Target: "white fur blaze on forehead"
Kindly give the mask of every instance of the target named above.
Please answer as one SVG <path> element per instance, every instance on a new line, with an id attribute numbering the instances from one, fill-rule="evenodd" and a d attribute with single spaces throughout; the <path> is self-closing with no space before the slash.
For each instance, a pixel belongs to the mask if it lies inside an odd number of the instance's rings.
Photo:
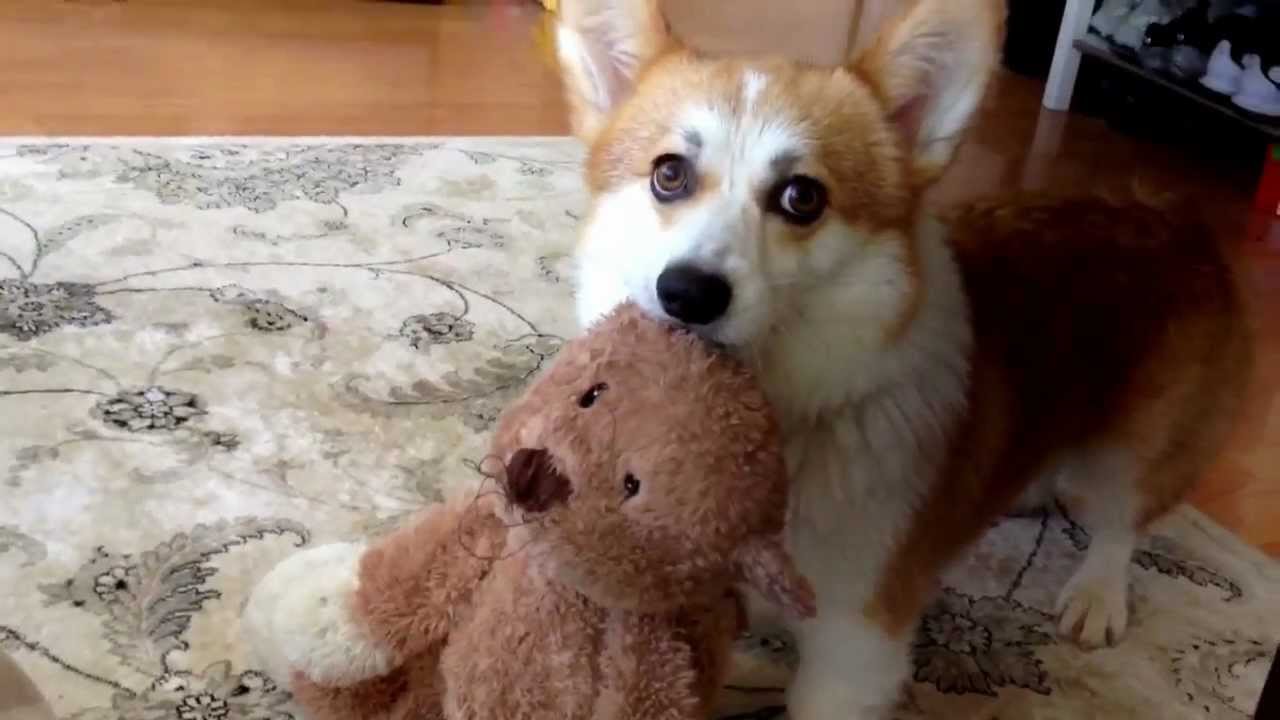
<path id="1" fill-rule="evenodd" d="M 730 185 L 746 189 L 750 185 L 742 182 L 767 177 L 770 163 L 781 157 L 803 154 L 812 145 L 805 126 L 797 120 L 776 112 L 761 112 L 758 107 L 736 115 L 727 109 L 703 105 L 694 105 L 678 115 L 677 128 L 695 134 L 699 138 L 698 161 L 719 171 Z"/>
<path id="2" fill-rule="evenodd" d="M 556 34 L 557 53 L 569 102 L 572 122 L 576 132 L 585 140 L 591 141 L 599 131 L 608 115 L 630 95 L 640 70 L 664 51 L 675 46 L 659 7 L 659 0 L 562 0 Z"/>
<path id="3" fill-rule="evenodd" d="M 759 71 L 748 69 L 743 73 L 742 84 L 742 94 L 744 105 L 749 108 L 754 105 L 767 84 L 767 77 Z"/>

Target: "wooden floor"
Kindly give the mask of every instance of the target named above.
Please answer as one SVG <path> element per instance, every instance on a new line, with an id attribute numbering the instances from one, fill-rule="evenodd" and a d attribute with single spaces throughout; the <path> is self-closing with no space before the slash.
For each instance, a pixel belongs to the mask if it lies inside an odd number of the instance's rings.
<path id="1" fill-rule="evenodd" d="M 567 128 L 557 80 L 538 35 L 545 17 L 533 2 L 482 3 L 475 0 L 440 6 L 358 0 L 77 0 L 4 0 L 0 8 L 0 134 L 170 135 L 175 134 L 333 135 L 562 134 Z M 1019 187 L 1126 190 L 1136 181 L 1146 187 L 1188 193 L 1206 206 L 1237 256 L 1260 331 L 1259 379 L 1237 440 L 1195 495 L 1195 504 L 1267 551 L 1280 556 L 1280 320 L 1280 224 L 1250 226 L 1248 179 L 1220 172 L 1201 159 L 1122 136 L 1094 119 L 1041 111 L 1038 82 L 1002 74 L 960 161 L 932 198 L 942 205 L 977 194 Z M 1246 231 L 1271 231 L 1272 242 L 1246 241 Z"/>
<path id="2" fill-rule="evenodd" d="M 560 134 L 567 128 L 556 76 L 546 56 L 536 51 L 534 29 L 543 16 L 534 3 L 431 6 L 355 0 L 78 0 L 3 0 L 0 4 L 0 132 L 28 134 L 391 134 Z"/>

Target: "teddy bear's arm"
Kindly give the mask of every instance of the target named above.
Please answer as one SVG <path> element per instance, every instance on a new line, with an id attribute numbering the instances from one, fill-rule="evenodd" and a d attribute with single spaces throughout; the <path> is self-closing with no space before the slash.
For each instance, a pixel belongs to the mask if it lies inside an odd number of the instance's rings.
<path id="1" fill-rule="evenodd" d="M 468 505 L 437 505 L 428 509 L 406 527 L 369 546 L 362 543 L 336 543 L 296 553 L 275 567 L 255 588 L 246 607 L 242 625 L 255 656 L 277 681 L 290 686 L 297 678 L 335 692 L 389 674 L 410 658 L 446 638 L 452 617 L 470 603 L 471 592 L 505 544 L 505 530 L 489 509 Z"/>
<path id="2" fill-rule="evenodd" d="M 359 585 L 352 605 L 371 635 L 399 660 L 413 656 L 446 639 L 456 614 L 469 606 L 474 590 L 504 550 L 507 529 L 485 504 L 460 502 L 431 507 L 419 520 L 395 532 L 371 547 L 360 560 Z"/>
<path id="3" fill-rule="evenodd" d="M 721 679 L 724 662 L 737 620 L 732 609 L 722 623 L 713 616 L 674 619 L 618 612 L 611 618 L 606 630 L 603 652 L 600 662 L 602 687 L 593 718 L 613 720 L 703 720 L 709 716 L 713 697 Z"/>
<path id="4" fill-rule="evenodd" d="M 705 708 L 709 710 L 721 693 L 729 677 L 733 641 L 748 629 L 746 610 L 741 596 L 736 591 L 728 591 L 718 604 L 703 610 L 689 612 L 679 623 L 683 637 L 687 638 L 693 650 L 698 680 L 697 690 Z"/>

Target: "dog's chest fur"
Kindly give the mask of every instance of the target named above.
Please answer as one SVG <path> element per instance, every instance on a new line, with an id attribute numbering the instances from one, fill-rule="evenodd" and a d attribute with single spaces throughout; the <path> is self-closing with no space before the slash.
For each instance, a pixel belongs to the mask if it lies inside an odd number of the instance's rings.
<path id="1" fill-rule="evenodd" d="M 833 601 L 845 606 L 867 603 L 889 558 L 943 468 L 953 435 L 966 415 L 969 365 L 972 343 L 967 304 L 957 267 L 946 242 L 944 226 L 927 220 L 920 225 L 920 306 L 905 334 L 890 345 L 867 346 L 853 341 L 842 343 L 841 332 L 856 332 L 858 328 L 834 326 L 804 328 L 780 338 L 761 358 L 762 377 L 781 416 L 792 483 L 789 536 L 801 570 L 809 575 L 825 604 Z M 825 339 L 821 351 L 810 343 L 818 335 Z"/>

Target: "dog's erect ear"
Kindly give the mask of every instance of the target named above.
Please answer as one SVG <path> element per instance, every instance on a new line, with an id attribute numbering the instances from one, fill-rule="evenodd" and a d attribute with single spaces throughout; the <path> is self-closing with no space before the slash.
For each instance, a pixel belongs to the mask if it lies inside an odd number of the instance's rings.
<path id="1" fill-rule="evenodd" d="M 915 181 L 923 183 L 932 182 L 945 170 L 972 119 L 997 64 L 1006 13 L 1005 0 L 918 0 L 900 17 L 888 22 L 871 45 L 854 60 L 854 72 L 871 84 L 906 139 Z"/>
<path id="2" fill-rule="evenodd" d="M 767 600 L 798 618 L 810 618 L 816 614 L 816 597 L 811 585 L 795 568 L 790 557 L 777 538 L 757 537 L 744 542 L 735 552 L 734 560 L 739 577 L 758 592 Z"/>
<path id="3" fill-rule="evenodd" d="M 610 112 L 631 93 L 638 73 L 647 63 L 675 44 L 660 8 L 660 0 L 561 0 L 556 36 L 557 52 L 566 89 L 574 132 L 586 142 L 592 141 Z"/>

